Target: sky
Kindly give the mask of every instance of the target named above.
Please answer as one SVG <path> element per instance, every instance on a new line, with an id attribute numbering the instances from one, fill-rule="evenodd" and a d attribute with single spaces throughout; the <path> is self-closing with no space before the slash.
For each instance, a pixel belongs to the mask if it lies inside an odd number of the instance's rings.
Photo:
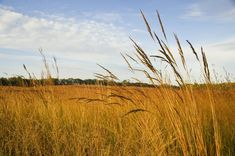
<path id="1" fill-rule="evenodd" d="M 189 57 L 188 64 L 191 68 L 197 70 L 192 54 L 185 40 L 190 40 L 197 51 L 203 46 L 209 61 L 209 65 L 214 68 L 223 75 L 225 70 L 231 74 L 235 73 L 235 0 L 182 0 L 178 1 L 174 0 L 100 0 L 88 0 L 84 1 L 78 0 L 59 0 L 55 1 L 47 0 L 0 0 L 0 77 L 19 75 L 27 75 L 23 67 L 24 63 L 29 71 L 40 77 L 43 67 L 42 58 L 38 51 L 41 47 L 49 62 L 53 65 L 52 57 L 56 57 L 60 72 L 60 78 L 94 78 L 94 73 L 102 72 L 97 63 L 102 65 L 111 70 L 122 79 L 128 79 L 133 76 L 128 70 L 127 66 L 120 53 L 134 54 L 134 49 L 129 38 L 130 36 L 141 45 L 149 55 L 154 55 L 158 54 L 158 49 L 152 41 L 148 34 L 143 20 L 139 10 L 143 11 L 151 26 L 162 38 L 161 31 L 156 14 L 157 9 L 160 13 L 168 38 L 170 38 L 169 43 L 174 50 L 175 44 L 172 33 L 176 33 L 182 42 L 186 57 Z M 55 75 L 55 67 L 51 65 L 51 72 Z"/>

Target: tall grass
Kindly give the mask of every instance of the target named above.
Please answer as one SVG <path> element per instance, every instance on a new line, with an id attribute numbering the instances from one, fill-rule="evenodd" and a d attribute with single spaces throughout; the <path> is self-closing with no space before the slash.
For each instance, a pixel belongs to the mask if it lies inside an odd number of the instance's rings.
<path id="1" fill-rule="evenodd" d="M 56 86 L 50 85 L 46 86 L 42 86 L 35 84 L 34 87 L 0 87 L 0 155 L 186 155 L 235 155 L 235 133 L 234 113 L 235 89 L 232 83 L 216 85 L 212 80 L 205 52 L 202 47 L 200 54 L 196 51 L 192 44 L 188 40 L 187 42 L 192 51 L 196 61 L 198 61 L 204 77 L 204 85 L 198 86 L 190 84 L 190 76 L 183 48 L 177 35 L 174 35 L 178 49 L 177 53 L 172 52 L 167 42 L 168 38 L 158 11 L 157 14 L 164 40 L 161 40 L 157 34 L 153 31 L 143 12 L 140 12 L 143 18 L 150 36 L 155 44 L 159 47 L 158 53 L 148 56 L 144 49 L 133 39 L 131 40 L 136 51 L 135 58 L 129 54 L 122 54 L 122 56 L 132 72 L 142 72 L 153 85 L 151 88 L 143 87 L 114 86 L 113 80 L 118 80 L 119 77 L 103 66 L 99 65 L 107 74 L 96 74 L 96 78 L 105 79 L 113 86 L 104 86 L 98 83 L 93 86 Z M 176 83 L 170 83 L 168 78 L 164 77 L 164 73 L 152 63 L 152 58 L 156 58 L 166 63 L 170 68 L 173 73 L 175 82 L 179 85 L 177 87 L 172 86 Z M 47 76 L 49 83 L 51 77 L 49 67 L 44 55 L 42 54 Z M 133 66 L 131 62 L 144 65 L 141 69 Z M 175 57 L 176 53 L 181 58 L 179 63 Z M 31 76 L 26 67 L 24 67 L 27 73 Z"/>

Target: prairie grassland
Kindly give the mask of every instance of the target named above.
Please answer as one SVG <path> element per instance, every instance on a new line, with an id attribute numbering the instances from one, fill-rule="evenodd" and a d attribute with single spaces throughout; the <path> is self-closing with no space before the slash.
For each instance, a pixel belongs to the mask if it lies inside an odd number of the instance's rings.
<path id="1" fill-rule="evenodd" d="M 194 48 L 191 43 L 187 40 L 193 55 L 200 66 L 201 74 L 204 78 L 204 85 L 191 85 L 190 76 L 183 49 L 177 35 L 174 35 L 178 49 L 177 53 L 173 53 L 167 42 L 167 37 L 159 14 L 157 13 L 164 39 L 162 41 L 152 29 L 143 13 L 141 12 L 149 34 L 153 41 L 159 48 L 156 55 L 148 56 L 144 49 L 132 39 L 135 50 L 135 58 L 127 54 L 122 54 L 131 72 L 142 72 L 152 84 L 152 87 L 136 87 L 120 86 L 114 85 L 113 80 L 119 80 L 117 76 L 103 66 L 98 65 L 106 71 L 107 75 L 96 74 L 96 77 L 104 80 L 112 84 L 107 86 L 99 85 L 62 86 L 44 85 L 36 84 L 25 65 L 24 68 L 32 80 L 32 87 L 0 87 L 0 155 L 87 155 L 91 156 L 96 155 L 172 155 L 196 156 L 227 155 L 235 156 L 235 85 L 231 83 L 216 84 L 212 79 L 207 59 L 204 51 L 202 47 L 199 54 Z M 167 65 L 172 75 L 169 80 L 168 72 L 155 67 L 152 57 L 159 59 Z M 49 83 L 51 77 L 49 67 L 44 55 L 42 54 L 47 78 Z M 134 67 L 131 62 L 141 65 L 141 68 Z M 175 54 L 179 54 L 180 62 L 175 59 Z M 179 87 L 173 87 L 172 81 L 177 83 Z"/>
<path id="2" fill-rule="evenodd" d="M 235 88 L 232 84 L 214 88 L 212 85 L 210 89 L 200 88 L 190 88 L 181 89 L 163 88 L 121 87 L 115 86 L 111 87 L 103 86 L 52 86 L 31 88 L 1 87 L 0 92 L 0 138 L 1 142 L 0 155 L 234 155 L 235 135 L 235 118 L 234 114 L 235 108 Z M 213 104 L 214 112 L 211 111 L 211 103 Z M 213 113 L 216 114 L 216 122 L 213 118 Z"/>

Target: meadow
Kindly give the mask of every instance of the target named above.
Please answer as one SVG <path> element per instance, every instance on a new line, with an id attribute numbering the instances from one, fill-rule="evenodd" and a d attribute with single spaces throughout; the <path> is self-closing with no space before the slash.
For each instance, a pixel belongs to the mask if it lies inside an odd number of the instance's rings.
<path id="1" fill-rule="evenodd" d="M 0 92 L 0 125 L 1 155 L 234 155 L 235 133 L 235 118 L 234 113 L 235 89 L 234 85 L 228 84 L 207 89 L 203 88 L 187 88 L 183 89 L 161 88 L 124 87 L 94 86 L 52 86 L 32 88 L 16 87 L 1 87 Z M 213 107 L 213 113 L 211 107 Z"/>
<path id="2" fill-rule="evenodd" d="M 203 83 L 197 84 L 190 83 L 190 76 L 183 49 L 177 35 L 174 35 L 178 49 L 177 53 L 172 52 L 167 43 L 167 37 L 159 15 L 158 18 L 164 39 L 161 41 L 156 33 L 152 31 L 143 13 L 142 15 L 150 36 L 159 47 L 159 55 L 148 56 L 144 50 L 132 39 L 133 44 L 136 51 L 135 58 L 127 54 L 122 54 L 124 60 L 132 73 L 138 71 L 144 73 L 151 84 L 149 87 L 117 85 L 113 82 L 118 80 L 118 76 L 114 75 L 111 71 L 100 65 L 107 74 L 96 74 L 97 78 L 107 81 L 107 85 L 100 84 L 98 80 L 96 85 L 60 85 L 56 86 L 50 83 L 51 76 L 47 60 L 43 57 L 43 62 L 45 66 L 46 76 L 45 83 L 38 85 L 25 66 L 24 67 L 30 78 L 32 83 L 30 87 L 16 87 L 14 86 L 0 87 L 0 155 L 111 155 L 182 155 L 186 156 L 190 155 L 231 155 L 235 155 L 235 84 L 230 82 L 221 83 L 214 81 L 211 75 L 206 56 L 202 47 L 200 55 L 188 40 L 187 42 L 195 59 L 199 64 L 203 78 Z M 164 74 L 153 64 L 151 56 L 156 58 L 167 64 L 173 75 L 170 80 L 168 74 Z M 141 69 L 133 67 L 131 61 L 142 65 Z M 176 61 L 174 55 L 180 55 L 180 61 Z M 175 84 L 171 83 L 173 77 Z"/>

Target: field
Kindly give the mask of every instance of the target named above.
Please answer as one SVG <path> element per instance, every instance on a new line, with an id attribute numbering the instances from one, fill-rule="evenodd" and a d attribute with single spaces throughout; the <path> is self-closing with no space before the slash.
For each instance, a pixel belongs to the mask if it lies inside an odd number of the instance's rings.
<path id="1" fill-rule="evenodd" d="M 54 84 L 49 65 L 45 56 L 40 49 L 44 66 L 42 79 L 38 79 L 23 65 L 25 70 L 28 75 L 29 79 L 20 79 L 20 86 L 0 86 L 0 155 L 55 155 L 83 155 L 87 156 L 104 155 L 124 156 L 143 155 L 177 155 L 192 156 L 235 155 L 235 85 L 227 76 L 220 81 L 210 71 L 205 52 L 202 48 L 197 52 L 190 42 L 186 40 L 189 49 L 200 69 L 199 83 L 195 83 L 191 75 L 191 69 L 187 63 L 181 43 L 175 33 L 174 36 L 177 49 L 176 53 L 171 50 L 159 13 L 157 13 L 160 26 L 164 39 L 160 39 L 156 33 L 151 29 L 142 11 L 141 14 L 153 43 L 159 46 L 156 55 L 148 56 L 146 51 L 135 41 L 131 38 L 135 51 L 135 55 L 121 54 L 129 69 L 132 73 L 139 72 L 145 75 L 150 84 L 142 83 L 138 78 L 134 78 L 139 84 L 121 83 L 120 79 L 109 70 L 98 64 L 98 66 L 104 70 L 106 74 L 95 73 L 97 83 L 92 85 L 68 85 Z M 59 70 L 55 57 L 54 65 L 59 83 Z M 162 70 L 155 61 L 157 60 L 165 66 Z"/>
<path id="2" fill-rule="evenodd" d="M 1 87 L 0 92 L 0 155 L 217 155 L 235 155 L 235 107 L 234 103 L 235 99 L 235 88 L 233 84 L 224 84 L 222 85 L 206 86 L 202 87 L 188 86 L 184 88 L 159 87 L 155 88 L 139 87 L 109 86 L 56 86 L 34 87 L 29 88 L 23 87 Z"/>

